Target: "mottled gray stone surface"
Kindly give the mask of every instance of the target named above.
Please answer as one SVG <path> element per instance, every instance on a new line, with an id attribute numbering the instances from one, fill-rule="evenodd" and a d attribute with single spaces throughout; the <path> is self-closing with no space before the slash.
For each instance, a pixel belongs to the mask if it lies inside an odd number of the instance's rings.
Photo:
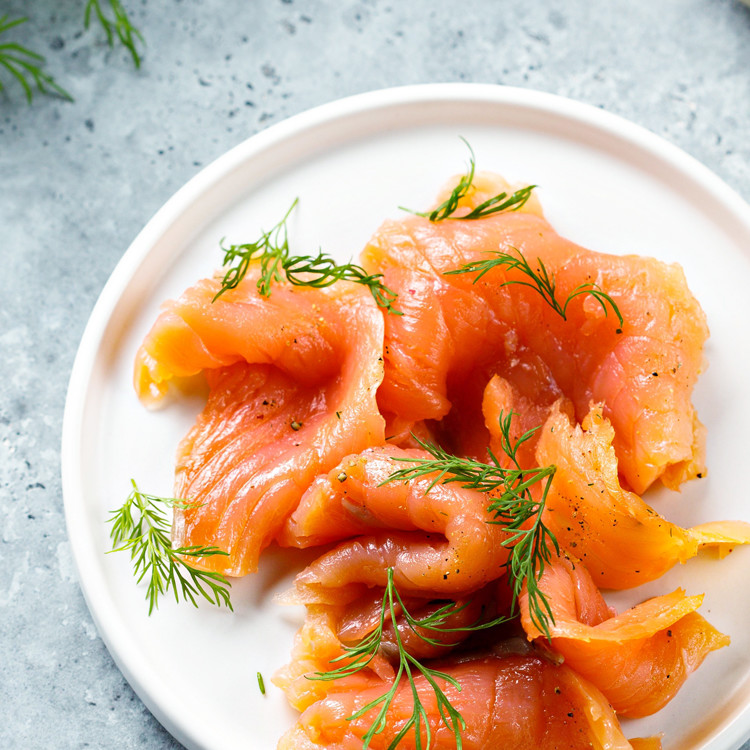
<path id="1" fill-rule="evenodd" d="M 534 0 L 524 3 L 489 0 L 456 4 L 429 0 L 371 0 L 332 2 L 293 0 L 124 1 L 147 41 L 142 69 L 136 72 L 123 49 L 108 50 L 100 30 L 82 31 L 83 0 L 12 0 L 2 5 L 12 15 L 28 15 L 31 21 L 13 35 L 47 56 L 49 69 L 75 98 L 75 103 L 40 97 L 30 107 L 5 75 L 8 93 L 0 96 L 0 558 L 0 748 L 108 748 L 149 750 L 178 747 L 132 693 L 97 635 L 77 583 L 63 518 L 59 450 L 64 397 L 76 348 L 97 295 L 130 241 L 161 204 L 203 165 L 258 130 L 312 106 L 350 94 L 400 84 L 445 81 L 491 82 L 534 88 L 573 97 L 627 117 L 675 143 L 709 166 L 747 199 L 750 195 L 750 9 L 735 0 Z"/>

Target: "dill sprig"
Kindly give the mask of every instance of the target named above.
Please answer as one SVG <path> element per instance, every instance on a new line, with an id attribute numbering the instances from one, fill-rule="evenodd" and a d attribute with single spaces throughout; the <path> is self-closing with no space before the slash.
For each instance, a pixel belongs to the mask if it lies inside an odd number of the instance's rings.
<path id="1" fill-rule="evenodd" d="M 477 283 L 483 276 L 495 267 L 504 267 L 510 270 L 518 270 L 531 280 L 508 279 L 499 286 L 517 285 L 526 286 L 538 292 L 543 298 L 563 319 L 567 321 L 567 310 L 571 301 L 580 295 L 591 295 L 601 306 L 605 314 L 608 315 L 607 304 L 617 317 L 621 327 L 624 322 L 622 315 L 613 299 L 596 283 L 588 282 L 577 286 L 568 296 L 562 306 L 556 296 L 556 281 L 554 275 L 549 272 L 541 259 L 537 257 L 537 266 L 536 271 L 518 248 L 512 247 L 517 255 L 501 251 L 489 251 L 493 257 L 470 262 L 457 269 L 444 272 L 444 275 L 454 275 L 468 273 L 477 273 L 472 283 Z"/>
<path id="2" fill-rule="evenodd" d="M 88 0 L 85 10 L 84 21 L 85 30 L 89 28 L 91 19 L 93 14 L 104 29 L 109 47 L 114 47 L 115 38 L 129 51 L 136 69 L 140 68 L 141 58 L 136 45 L 137 41 L 146 44 L 140 32 L 131 22 L 120 0 L 109 0 L 109 4 L 113 17 L 111 18 L 105 13 L 100 0 Z"/>
<path id="3" fill-rule="evenodd" d="M 435 474 L 426 492 L 438 484 L 460 483 L 464 487 L 490 494 L 491 500 L 487 511 L 494 516 L 488 523 L 501 524 L 510 535 L 502 544 L 511 549 L 506 565 L 513 594 L 513 612 L 524 583 L 527 587 L 531 620 L 550 639 L 549 623 L 554 621 L 549 603 L 538 585 L 546 563 L 550 562 L 551 548 L 559 551 L 557 540 L 542 520 L 547 497 L 556 469 L 555 465 L 522 469 L 517 460 L 517 451 L 522 444 L 532 438 L 538 427 L 528 431 L 514 442 L 511 437 L 512 410 L 506 417 L 500 412 L 501 448 L 511 462 L 511 468 L 503 467 L 493 452 L 488 450 L 490 464 L 450 454 L 442 448 L 414 437 L 421 447 L 431 454 L 432 458 L 395 458 L 414 465 L 392 473 L 383 484 L 393 481 L 407 481 Z M 531 487 L 543 482 L 541 497 L 538 501 L 531 495 Z"/>
<path id="4" fill-rule="evenodd" d="M 383 274 L 368 274 L 364 268 L 353 263 L 338 264 L 335 259 L 321 251 L 315 256 L 290 256 L 287 226 L 287 220 L 299 199 L 295 199 L 283 218 L 269 231 L 261 233 L 260 238 L 254 242 L 236 245 L 225 246 L 223 239 L 219 245 L 224 253 L 222 267 L 231 266 L 223 277 L 221 288 L 214 297 L 213 302 L 229 289 L 234 289 L 244 278 L 252 262 L 260 262 L 261 272 L 256 285 L 261 296 L 270 296 L 272 283 L 281 281 L 284 276 L 291 285 L 320 288 L 329 286 L 340 280 L 344 280 L 367 286 L 378 306 L 394 314 L 402 314 L 392 306 L 398 295 L 382 283 Z"/>
<path id="5" fill-rule="evenodd" d="M 552 480 L 556 471 L 555 465 L 522 470 L 517 459 L 517 452 L 520 446 L 534 435 L 539 427 L 527 431 L 515 443 L 511 439 L 512 410 L 506 417 L 501 410 L 499 418 L 501 448 L 515 468 L 508 471 L 499 496 L 492 499 L 488 509 L 494 516 L 492 523 L 501 524 L 511 537 L 503 544 L 512 545 L 512 552 L 508 562 L 514 604 L 517 600 L 526 582 L 530 617 L 534 625 L 550 640 L 549 624 L 555 621 L 548 599 L 541 590 L 539 584 L 546 564 L 550 562 L 552 548 L 559 555 L 559 548 L 556 538 L 543 522 L 542 517 Z M 543 482 L 541 499 L 536 502 L 529 489 L 539 482 Z M 497 465 L 497 460 L 490 450 L 491 461 Z"/>
<path id="6" fill-rule="evenodd" d="M 502 192 L 486 200 L 466 214 L 454 216 L 462 198 L 468 194 L 473 185 L 476 163 L 473 149 L 466 139 L 461 137 L 469 150 L 470 156 L 469 165 L 465 174 L 461 176 L 458 182 L 447 199 L 431 212 L 417 212 L 401 207 L 405 211 L 428 219 L 432 222 L 437 222 L 448 219 L 455 220 L 474 220 L 484 218 L 500 212 L 519 210 L 528 201 L 536 185 L 530 185 L 516 191 L 510 195 L 506 192 Z"/>
<path id="7" fill-rule="evenodd" d="M 54 78 L 42 69 L 46 58 L 16 42 L 2 42 L 0 46 L 0 67 L 5 69 L 20 85 L 24 90 L 28 103 L 32 103 L 34 90 L 43 95 L 57 95 L 69 101 L 73 101 L 72 96 L 64 89 L 55 82 Z M 6 13 L 0 17 L 0 36 L 11 29 L 27 22 L 29 18 L 23 17 L 10 20 Z M 0 92 L 5 91 L 5 86 L 0 80 Z"/>
<path id="8" fill-rule="evenodd" d="M 197 607 L 196 597 L 201 596 L 218 607 L 223 604 L 232 610 L 229 592 L 231 585 L 222 574 L 196 569 L 185 562 L 184 557 L 195 557 L 225 555 L 229 553 L 212 546 L 193 545 L 186 547 L 173 548 L 169 534 L 170 524 L 162 507 L 192 508 L 198 505 L 183 500 L 153 496 L 139 491 L 135 481 L 131 479 L 133 489 L 121 508 L 111 512 L 112 527 L 110 532 L 113 548 L 110 552 L 129 550 L 134 564 L 134 573 L 138 583 L 148 576 L 148 584 L 146 596 L 149 603 L 149 616 L 158 605 L 158 597 L 171 589 L 177 602 L 180 595 Z"/>
<path id="9" fill-rule="evenodd" d="M 417 212 L 401 208 L 414 214 L 427 218 L 432 222 L 437 222 L 451 217 L 458 207 L 461 199 L 467 195 L 472 186 L 474 178 L 476 162 L 474 153 L 470 144 L 462 136 L 461 138 L 469 149 L 470 155 L 469 165 L 466 173 L 460 177 L 458 182 L 447 199 L 431 212 Z"/>
<path id="10" fill-rule="evenodd" d="M 447 218 L 459 220 L 471 220 L 483 218 L 506 211 L 515 211 L 520 209 L 529 199 L 536 185 L 528 185 L 516 191 L 510 195 L 506 192 L 502 192 L 495 196 L 490 198 L 477 206 L 468 213 L 460 216 L 452 216 Z"/>
<path id="11" fill-rule="evenodd" d="M 379 707 L 373 722 L 363 737 L 363 750 L 367 749 L 374 736 L 383 732 L 386 726 L 387 714 L 399 687 L 402 677 L 407 680 L 413 699 L 413 713 L 387 748 L 393 750 L 408 733 L 413 729 L 416 749 L 430 748 L 432 735 L 427 711 L 421 701 L 415 682 L 415 676 L 421 674 L 434 692 L 442 723 L 453 733 L 457 749 L 462 748 L 461 732 L 465 729 L 465 722 L 459 711 L 454 708 L 437 681 L 442 679 L 460 692 L 461 686 L 452 676 L 423 664 L 407 651 L 396 623 L 398 613 L 402 614 L 406 626 L 427 643 L 438 646 L 447 646 L 423 631 L 444 632 L 474 631 L 489 628 L 506 621 L 504 616 L 490 622 L 455 628 L 444 627 L 449 617 L 465 608 L 469 604 L 459 605 L 455 602 L 448 603 L 424 618 L 415 618 L 406 607 L 394 583 L 393 568 L 388 568 L 387 579 L 378 623 L 374 630 L 355 645 L 342 645 L 345 653 L 330 662 L 347 662 L 341 666 L 326 672 L 314 673 L 309 679 L 331 681 L 352 675 L 367 667 L 379 652 L 386 622 L 393 623 L 399 663 L 392 686 L 387 692 L 370 702 L 348 717 L 349 721 L 357 719 Z M 421 741 L 424 730 L 427 745 Z"/>
<path id="12" fill-rule="evenodd" d="M 392 314 L 399 315 L 403 314 L 392 306 L 397 298 L 397 293 L 383 284 L 383 274 L 368 274 L 364 268 L 358 265 L 351 263 L 340 265 L 331 256 L 319 251 L 318 256 L 294 256 L 283 260 L 281 264 L 286 275 L 287 280 L 294 285 L 314 287 L 327 287 L 339 280 L 351 281 L 368 287 L 377 305 Z"/>
<path id="13" fill-rule="evenodd" d="M 225 255 L 221 267 L 230 266 L 223 277 L 221 287 L 213 299 L 214 303 L 226 291 L 236 288 L 245 277 L 252 261 L 260 261 L 261 273 L 257 283 L 258 292 L 263 296 L 269 296 L 272 281 L 281 281 L 281 262 L 288 257 L 289 249 L 288 235 L 286 222 L 299 201 L 296 197 L 290 207 L 280 221 L 269 231 L 263 231 L 260 238 L 254 242 L 225 247 L 223 238 L 219 245 Z"/>

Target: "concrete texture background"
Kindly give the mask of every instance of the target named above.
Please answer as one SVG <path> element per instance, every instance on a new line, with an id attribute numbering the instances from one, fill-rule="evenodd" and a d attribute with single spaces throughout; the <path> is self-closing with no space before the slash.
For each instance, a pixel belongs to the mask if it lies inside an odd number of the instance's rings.
<path id="1" fill-rule="evenodd" d="M 487 82 L 534 88 L 582 100 L 631 119 L 680 146 L 717 173 L 748 200 L 750 195 L 750 9 L 735 0 L 533 0 L 523 3 L 487 0 L 457 4 L 428 0 L 263 0 L 162 0 L 123 0 L 146 40 L 142 69 L 136 72 L 125 50 L 107 48 L 101 28 L 83 32 L 84 0 L 10 0 L 0 11 L 30 17 L 12 36 L 47 56 L 48 71 L 76 98 L 74 104 L 40 96 L 28 107 L 20 89 L 0 71 L 8 92 L 0 95 L 0 504 L 0 748 L 108 748 L 150 750 L 179 747 L 132 693 L 97 634 L 78 586 L 64 523 L 60 476 L 59 445 L 66 386 L 79 339 L 99 291 L 129 243 L 162 203 L 203 165 L 257 131 L 309 107 L 347 95 L 399 84 L 447 81 Z"/>

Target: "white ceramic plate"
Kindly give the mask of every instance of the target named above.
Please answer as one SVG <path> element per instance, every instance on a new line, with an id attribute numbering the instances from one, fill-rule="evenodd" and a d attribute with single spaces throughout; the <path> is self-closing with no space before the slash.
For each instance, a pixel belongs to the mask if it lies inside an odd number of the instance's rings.
<path id="1" fill-rule="evenodd" d="M 427 207 L 447 178 L 464 170 L 468 154 L 458 135 L 466 137 L 476 152 L 479 168 L 497 171 L 513 181 L 535 182 L 548 219 L 563 235 L 593 249 L 615 253 L 635 252 L 681 263 L 708 316 L 712 334 L 707 351 L 710 363 L 694 398 L 709 431 L 709 478 L 688 485 L 680 496 L 663 490 L 648 497 L 664 515 L 685 526 L 720 518 L 750 519 L 744 474 L 749 449 L 750 400 L 746 390 L 750 345 L 746 290 L 750 272 L 750 208 L 719 179 L 687 155 L 643 129 L 597 109 L 545 94 L 503 87 L 453 84 L 400 88 L 349 98 L 299 115 L 247 140 L 205 169 L 168 201 L 133 242 L 103 291 L 84 334 L 70 383 L 63 433 L 63 482 L 67 523 L 84 593 L 101 635 L 130 684 L 164 726 L 190 750 L 268 750 L 295 718 L 269 677 L 288 657 L 302 612 L 273 604 L 273 593 L 284 590 L 306 557 L 271 552 L 263 559 L 260 574 L 238 582 L 233 589 L 234 614 L 205 605 L 197 609 L 168 600 L 149 619 L 142 586 L 135 585 L 127 555 L 108 555 L 107 511 L 122 504 L 132 476 L 150 493 L 171 495 L 174 449 L 202 406 L 193 396 L 152 414 L 139 406 L 131 386 L 132 357 L 164 301 L 213 271 L 220 261 L 219 238 L 252 238 L 278 220 L 296 195 L 301 202 L 290 224 L 292 247 L 307 252 L 320 247 L 344 259 L 356 254 L 383 219 L 400 215 L 397 206 Z M 682 585 L 690 593 L 707 592 L 702 612 L 721 630 L 732 635 L 733 646 L 712 654 L 669 706 L 654 717 L 624 724 L 629 737 L 664 732 L 664 748 L 731 750 L 750 734 L 750 599 L 746 594 L 750 549 L 741 549 L 722 562 L 704 557 L 690 561 L 649 586 L 608 597 L 619 608 Z M 270 688 L 261 696 L 255 677 L 260 670 Z"/>

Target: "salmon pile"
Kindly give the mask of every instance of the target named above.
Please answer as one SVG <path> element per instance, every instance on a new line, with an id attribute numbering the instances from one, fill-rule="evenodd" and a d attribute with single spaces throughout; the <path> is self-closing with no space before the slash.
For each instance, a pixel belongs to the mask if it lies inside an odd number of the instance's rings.
<path id="1" fill-rule="evenodd" d="M 273 679 L 301 715 L 279 742 L 279 750 L 427 748 L 660 749 L 659 737 L 626 739 L 617 717 L 649 716 L 669 702 L 709 653 L 730 643 L 699 612 L 703 592 L 669 591 L 618 614 L 606 604 L 601 589 L 626 589 L 654 580 L 709 545 L 725 552 L 750 541 L 750 523 L 714 522 L 686 529 L 673 524 L 648 505 L 642 495 L 657 482 L 673 490 L 705 474 L 705 431 L 690 400 L 703 363 L 708 324 L 679 267 L 636 255 L 616 256 L 587 250 L 559 236 L 545 219 L 537 199 L 472 221 L 459 218 L 510 186 L 494 174 L 479 174 L 460 198 L 454 217 L 438 222 L 420 214 L 385 222 L 364 248 L 359 263 L 396 294 L 393 312 L 382 310 L 366 287 L 344 280 L 321 288 L 276 281 L 268 297 L 258 293 L 259 263 L 251 264 L 243 281 L 221 295 L 221 277 L 202 280 L 166 305 L 135 356 L 135 389 L 147 406 L 164 400 L 172 381 L 203 374 L 208 385 L 207 405 L 178 447 L 174 495 L 191 502 L 174 510 L 173 546 L 215 546 L 229 554 L 191 560 L 192 566 L 234 577 L 253 573 L 267 546 L 322 547 L 321 555 L 299 574 L 285 600 L 306 605 L 306 619 L 295 640 L 291 660 Z M 519 535 L 488 510 L 499 494 L 430 471 L 392 482 L 393 473 L 434 458 L 430 445 L 456 458 L 519 471 L 554 466 L 552 480 L 529 489 L 549 534 L 533 581 L 513 583 L 511 560 Z M 554 299 L 568 302 L 562 315 L 515 265 L 498 265 L 482 273 L 454 273 L 502 252 L 525 260 L 552 279 Z M 364 663 L 356 663 L 356 647 L 375 635 L 379 639 Z M 600 290 L 615 304 L 609 306 L 580 288 Z M 541 596 L 548 609 L 543 628 L 537 610 Z M 430 667 L 403 671 L 410 658 Z"/>

